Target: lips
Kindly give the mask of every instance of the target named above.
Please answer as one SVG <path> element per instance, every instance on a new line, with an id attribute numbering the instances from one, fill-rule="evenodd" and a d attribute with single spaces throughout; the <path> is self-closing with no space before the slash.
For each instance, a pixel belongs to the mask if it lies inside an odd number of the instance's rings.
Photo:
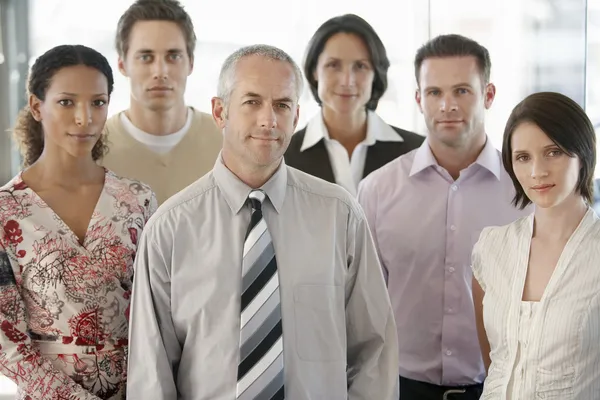
<path id="1" fill-rule="evenodd" d="M 530 188 L 537 191 L 542 191 L 547 190 L 555 186 L 556 185 L 550 184 L 542 184 L 538 185 L 535 185 Z"/>
<path id="2" fill-rule="evenodd" d="M 155 86 L 157 87 L 153 87 L 149 89 L 147 90 L 149 91 L 168 91 L 172 90 L 172 88 L 164 86 Z"/>

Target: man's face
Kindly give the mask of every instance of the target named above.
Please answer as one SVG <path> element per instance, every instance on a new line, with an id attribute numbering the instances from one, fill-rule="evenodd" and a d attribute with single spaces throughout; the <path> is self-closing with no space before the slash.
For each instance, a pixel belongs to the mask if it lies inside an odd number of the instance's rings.
<path id="1" fill-rule="evenodd" d="M 124 60 L 119 58 L 119 70 L 130 79 L 132 100 L 140 104 L 144 108 L 155 111 L 166 111 L 177 105 L 184 106 L 184 96 L 187 79 L 193 69 L 193 63 L 186 49 L 186 43 L 184 33 L 176 23 L 167 21 L 141 21 L 134 24 L 129 37 L 129 48 Z"/>

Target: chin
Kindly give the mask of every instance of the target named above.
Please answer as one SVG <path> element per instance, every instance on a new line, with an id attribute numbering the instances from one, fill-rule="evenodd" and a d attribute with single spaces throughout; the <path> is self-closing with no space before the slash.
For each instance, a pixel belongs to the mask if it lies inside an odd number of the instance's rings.
<path id="1" fill-rule="evenodd" d="M 152 110 L 153 111 L 166 111 L 172 109 L 175 103 L 173 100 L 164 98 L 162 99 L 153 99 L 148 101 L 147 104 L 148 109 Z"/>

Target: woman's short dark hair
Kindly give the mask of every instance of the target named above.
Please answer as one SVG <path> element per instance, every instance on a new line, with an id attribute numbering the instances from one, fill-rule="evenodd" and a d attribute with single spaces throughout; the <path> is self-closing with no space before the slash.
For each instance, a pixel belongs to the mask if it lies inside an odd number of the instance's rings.
<path id="1" fill-rule="evenodd" d="M 27 94 L 36 96 L 39 100 L 44 101 L 53 77 L 58 71 L 66 67 L 84 65 L 95 69 L 102 73 L 107 79 L 109 97 L 112 92 L 114 83 L 112 71 L 109 63 L 105 57 L 94 49 L 80 45 L 62 45 L 53 48 L 37 58 L 30 71 L 27 86 Z M 23 167 L 27 167 L 35 162 L 42 153 L 44 146 L 44 136 L 42 124 L 34 119 L 28 105 L 20 111 L 13 131 L 13 135 L 19 146 L 23 157 Z M 107 147 L 102 134 L 92 150 L 92 156 L 95 161 L 99 159 L 105 154 Z"/>
<path id="2" fill-rule="evenodd" d="M 532 202 L 526 195 L 514 173 L 511 140 L 513 133 L 521 123 L 532 123 L 538 127 L 563 151 L 571 157 L 577 157 L 581 164 L 576 190 L 590 205 L 593 201 L 593 179 L 596 161 L 596 134 L 592 123 L 582 108 L 574 101 L 568 97 L 559 93 L 551 92 L 540 92 L 528 96 L 514 108 L 507 122 L 504 133 L 502 152 L 503 165 L 513 182 L 516 192 L 512 204 L 522 209 Z"/>
<path id="3" fill-rule="evenodd" d="M 383 43 L 371 25 L 359 16 L 352 14 L 346 14 L 344 15 L 335 17 L 328 20 L 320 26 L 314 34 L 309 43 L 305 57 L 304 68 L 304 72 L 313 96 L 319 105 L 323 104 L 318 95 L 318 83 L 314 76 L 319 57 L 323 50 L 328 40 L 337 33 L 344 33 L 353 34 L 361 38 L 370 52 L 371 62 L 374 68 L 374 76 L 371 97 L 366 105 L 367 110 L 376 110 L 379 101 L 387 89 L 387 74 L 390 64 L 385 47 Z"/>

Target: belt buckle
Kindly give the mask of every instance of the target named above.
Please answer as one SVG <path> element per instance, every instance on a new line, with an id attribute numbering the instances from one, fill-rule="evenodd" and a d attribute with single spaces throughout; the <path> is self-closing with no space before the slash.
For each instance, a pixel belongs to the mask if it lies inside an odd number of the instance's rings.
<path id="1" fill-rule="evenodd" d="M 454 394 L 462 394 L 466 393 L 466 389 L 448 389 L 450 390 L 446 390 L 443 395 L 443 400 L 449 400 L 449 397 L 447 396 Z"/>

